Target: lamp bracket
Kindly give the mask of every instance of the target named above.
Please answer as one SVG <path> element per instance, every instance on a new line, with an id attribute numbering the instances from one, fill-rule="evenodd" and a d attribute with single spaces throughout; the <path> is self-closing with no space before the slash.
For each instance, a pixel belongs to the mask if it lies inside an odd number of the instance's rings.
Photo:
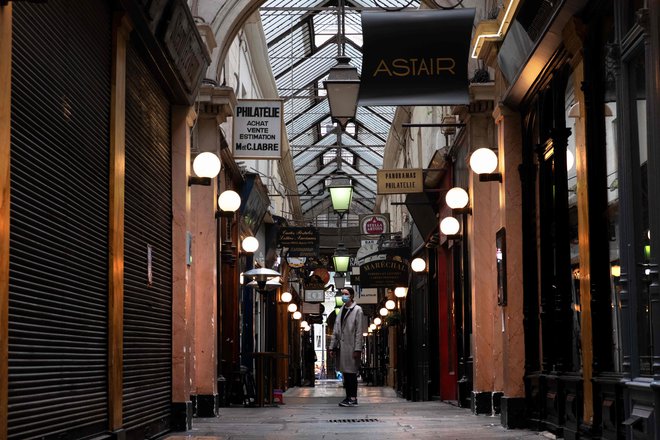
<path id="1" fill-rule="evenodd" d="M 472 208 L 470 207 L 467 207 L 463 208 L 458 208 L 452 209 L 452 215 L 459 215 L 466 214 L 471 215 L 472 213 Z"/>
<path id="2" fill-rule="evenodd" d="M 211 181 L 212 179 L 208 177 L 189 176 L 188 181 L 188 186 L 196 185 L 209 186 L 211 185 Z"/>
<path id="3" fill-rule="evenodd" d="M 502 174 L 500 173 L 482 173 L 484 174 L 479 174 L 479 181 L 482 182 L 487 182 L 496 181 L 502 183 Z"/>

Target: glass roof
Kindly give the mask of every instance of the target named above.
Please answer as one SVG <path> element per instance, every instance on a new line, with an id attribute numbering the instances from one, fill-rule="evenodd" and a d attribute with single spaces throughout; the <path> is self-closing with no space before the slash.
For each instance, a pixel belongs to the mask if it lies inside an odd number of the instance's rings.
<path id="1" fill-rule="evenodd" d="M 381 168 L 384 147 L 394 115 L 395 107 L 358 107 L 354 125 L 341 136 L 341 149 L 337 148 L 338 143 L 337 130 L 331 120 L 323 83 L 329 71 L 336 63 L 336 57 L 340 52 L 338 26 L 338 0 L 267 0 L 260 10 L 270 61 L 280 97 L 284 100 L 284 115 L 303 212 L 307 221 L 314 221 L 314 216 L 328 216 L 329 194 L 325 187 L 327 177 L 338 172 L 337 154 L 341 153 L 342 159 L 340 172 L 349 175 L 353 179 L 354 193 L 351 209 L 352 214 L 372 212 L 376 191 L 376 171 Z M 360 72 L 362 65 L 362 34 L 360 13 L 365 10 L 399 9 L 403 8 L 418 9 L 420 0 L 345 0 L 344 29 L 344 53 L 351 58 L 351 63 Z"/>

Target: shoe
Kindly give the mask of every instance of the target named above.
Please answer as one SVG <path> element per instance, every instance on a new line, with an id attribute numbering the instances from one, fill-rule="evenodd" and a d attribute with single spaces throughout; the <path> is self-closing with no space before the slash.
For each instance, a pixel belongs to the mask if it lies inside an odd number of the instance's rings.
<path id="1" fill-rule="evenodd" d="M 351 401 L 347 398 L 343 400 L 338 404 L 338 405 L 342 407 L 347 407 L 351 406 Z"/>
<path id="2" fill-rule="evenodd" d="M 348 403 L 348 406 L 352 407 L 356 407 L 358 406 L 358 402 L 357 399 L 352 400 L 351 398 Z"/>

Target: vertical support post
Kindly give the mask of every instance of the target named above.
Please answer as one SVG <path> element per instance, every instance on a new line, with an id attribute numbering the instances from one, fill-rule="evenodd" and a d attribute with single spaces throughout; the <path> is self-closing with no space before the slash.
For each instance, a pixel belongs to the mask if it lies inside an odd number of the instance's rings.
<path id="1" fill-rule="evenodd" d="M 12 59 L 11 55 L 12 41 L 12 6 L 10 2 L 7 6 L 0 6 L 0 59 L 4 61 L 0 63 L 0 438 L 7 438 L 8 402 L 8 340 L 9 276 L 9 240 L 10 218 L 10 150 L 11 94 L 11 75 Z"/>
<path id="2" fill-rule="evenodd" d="M 110 137 L 109 239 L 108 330 L 108 361 L 109 427 L 111 433 L 120 430 L 123 423 L 122 407 L 123 397 L 123 346 L 124 254 L 125 152 L 126 66 L 126 54 L 130 28 L 127 18 L 122 14 L 117 14 L 114 19 L 113 32 L 111 91 Z"/>
<path id="3" fill-rule="evenodd" d="M 172 289 L 174 293 L 172 301 L 172 385 L 173 429 L 182 431 L 192 428 L 192 403 L 190 399 L 192 370 L 191 360 L 192 356 L 191 326 L 194 319 L 193 310 L 190 268 L 187 264 L 187 232 L 190 224 L 191 196 L 187 180 L 190 173 L 190 129 L 193 125 L 196 115 L 191 107 L 181 106 L 173 106 L 172 111 L 171 135 L 172 149 L 172 211 L 173 215 L 172 226 Z"/>

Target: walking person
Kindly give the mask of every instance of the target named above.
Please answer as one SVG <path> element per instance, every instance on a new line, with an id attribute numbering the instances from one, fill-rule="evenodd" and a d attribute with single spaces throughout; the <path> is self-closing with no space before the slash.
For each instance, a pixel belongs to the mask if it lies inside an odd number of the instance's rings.
<path id="1" fill-rule="evenodd" d="M 343 375 L 346 398 L 338 405 L 344 407 L 358 406 L 357 395 L 357 377 L 360 365 L 363 343 L 363 312 L 361 307 L 355 303 L 354 298 L 355 293 L 352 287 L 344 287 L 341 291 L 344 304 L 341 308 L 338 318 L 335 322 L 330 345 L 330 356 L 337 354 L 339 358 L 336 364 Z"/>

